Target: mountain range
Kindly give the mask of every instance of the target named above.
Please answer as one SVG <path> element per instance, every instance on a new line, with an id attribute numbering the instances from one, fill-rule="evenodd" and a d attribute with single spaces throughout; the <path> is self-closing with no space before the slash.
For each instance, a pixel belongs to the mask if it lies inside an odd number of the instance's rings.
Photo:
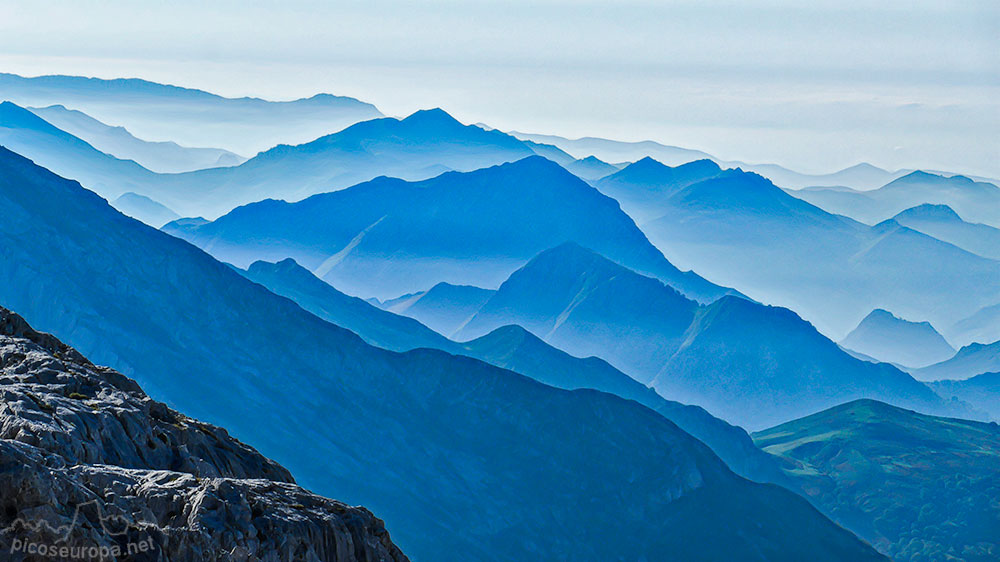
<path id="1" fill-rule="evenodd" d="M 113 200 L 128 192 L 142 193 L 146 186 L 155 182 L 157 175 L 133 161 L 117 158 L 98 150 L 88 143 L 56 127 L 30 111 L 5 100 L 0 105 L 0 145 L 29 158 L 41 166 L 51 169 L 64 177 L 75 179 L 109 200 Z"/>
<path id="2" fill-rule="evenodd" d="M 237 436 L 289 467 L 308 488 L 371 507 L 393 531 L 393 541 L 417 560 L 492 560 L 574 558 L 784 560 L 881 560 L 871 548 L 825 518 L 803 499 L 777 486 L 752 483 L 733 474 L 709 448 L 660 415 L 639 404 L 593 390 L 563 391 L 484 363 L 434 350 L 416 350 L 402 354 L 374 348 L 352 333 L 320 319 L 253 282 L 194 247 L 115 212 L 103 199 L 7 150 L 0 150 L 0 205 L 6 219 L 0 223 L 0 301 L 22 312 L 25 318 L 98 360 L 133 376 L 154 395 L 205 420 L 224 424 Z"/>
<path id="3" fill-rule="evenodd" d="M 655 279 L 642 276 L 575 244 L 565 244 L 541 253 L 509 278 L 455 337 L 461 339 L 475 338 L 508 324 L 518 324 L 548 343 L 577 356 L 596 355 L 643 383 L 652 385 L 663 397 L 700 406 L 732 423 L 755 430 L 858 397 L 875 397 L 927 411 L 968 413 L 967 409 L 941 401 L 931 390 L 890 365 L 870 363 L 853 358 L 789 310 L 761 305 L 732 295 L 702 306 Z"/>
<path id="4" fill-rule="evenodd" d="M 955 354 L 955 350 L 928 322 L 912 322 L 897 317 L 885 310 L 876 309 L 864 318 L 859 325 L 839 343 L 845 347 L 885 362 L 917 368 L 923 367 L 949 359 Z"/>
<path id="5" fill-rule="evenodd" d="M 172 141 L 151 142 L 136 138 L 123 127 L 114 127 L 105 124 L 77 110 L 71 110 L 59 105 L 28 109 L 52 125 L 86 142 L 101 151 L 121 159 L 134 161 L 152 171 L 162 173 L 182 172 L 214 167 L 235 166 L 247 159 L 224 149 L 183 147 Z"/>
<path id="6" fill-rule="evenodd" d="M 830 174 L 808 174 L 797 172 L 776 164 L 754 164 L 738 161 L 728 161 L 717 158 L 705 152 L 661 144 L 654 141 L 627 142 L 591 137 L 569 139 L 554 135 L 542 135 L 511 131 L 512 136 L 522 139 L 551 144 L 579 158 L 591 156 L 611 162 L 635 162 L 648 157 L 671 166 L 677 166 L 693 161 L 707 159 L 725 167 L 737 167 L 766 176 L 783 188 L 798 189 L 819 186 L 831 187 L 835 189 L 846 187 L 861 190 L 875 189 L 907 173 L 903 171 L 890 172 L 867 163 L 861 163 Z"/>
<path id="7" fill-rule="evenodd" d="M 873 227 L 828 212 L 787 194 L 764 177 L 737 169 L 718 171 L 709 161 L 671 168 L 642 160 L 596 183 L 597 187 L 620 198 L 626 211 L 641 207 L 645 215 L 660 214 L 659 218 L 639 223 L 640 228 L 671 262 L 694 270 L 714 282 L 734 288 L 759 301 L 791 308 L 832 338 L 841 339 L 867 314 L 877 308 L 887 309 L 902 317 L 923 319 L 946 329 L 985 306 L 996 304 L 1000 288 L 1000 262 L 984 258 L 889 220 Z"/>
<path id="8" fill-rule="evenodd" d="M 134 79 L 107 80 L 74 76 L 47 76 L 29 77 L 0 73 L 0 100 L 8 100 L 22 106 L 39 107 L 57 105 L 80 111 L 104 123 L 124 127 L 141 138 L 154 141 L 173 141 L 183 146 L 225 148 L 237 154 L 250 156 L 281 143 L 303 143 L 362 121 L 383 116 L 374 106 L 348 97 L 320 94 L 304 99 L 277 102 L 256 98 L 227 98 L 199 90 Z"/>
<path id="9" fill-rule="evenodd" d="M 922 171 L 914 171 L 877 189 L 864 192 L 840 189 L 817 189 L 790 191 L 793 195 L 833 213 L 841 214 L 872 225 L 885 220 L 907 209 L 924 204 L 947 205 L 967 221 L 984 224 L 1000 229 L 1000 187 L 988 182 L 975 180 L 959 175 L 948 177 Z"/>
<path id="10" fill-rule="evenodd" d="M 717 286 L 693 273 L 677 270 L 646 238 L 616 202 L 550 160 L 535 156 L 510 163 L 466 173 L 450 172 L 418 183 L 384 177 L 335 192 L 313 196 L 297 203 L 268 200 L 241 207 L 212 222 L 198 225 L 167 224 L 164 230 L 198 245 L 219 259 L 243 268 L 257 260 L 278 261 L 289 256 L 347 294 L 384 300 L 430 288 L 440 282 L 489 288 L 497 287 L 508 275 L 541 251 L 570 240 L 587 245 L 619 263 L 663 281 L 695 299 L 707 302 L 734 291 Z"/>
<path id="11" fill-rule="evenodd" d="M 785 459 L 787 473 L 800 482 L 802 492 L 834 520 L 870 542 L 895 561 L 948 560 L 953 559 L 974 562 L 993 561 L 1000 546 L 998 531 L 1000 507 L 994 499 L 1000 494 L 1000 473 L 995 469 L 1000 459 L 1000 428 L 997 424 L 928 416 L 871 400 L 853 401 L 753 435 L 756 442 L 766 451 Z"/>
<path id="12" fill-rule="evenodd" d="M 744 430 L 717 419 L 701 408 L 670 401 L 596 357 L 578 358 L 552 347 L 520 326 L 506 324 L 475 340 L 460 344 L 441 336 L 415 320 L 395 315 L 355 297 L 346 296 L 289 259 L 278 263 L 259 262 L 253 263 L 243 275 L 263 285 L 276 294 L 290 298 L 309 312 L 357 334 L 370 344 L 396 351 L 405 351 L 420 347 L 427 347 L 476 358 L 493 365 L 511 370 L 548 385 L 569 390 L 585 388 L 598 390 L 636 401 L 656 411 L 710 447 L 729 467 L 742 476 L 760 482 L 784 483 L 783 478 L 773 459 L 760 453 Z"/>

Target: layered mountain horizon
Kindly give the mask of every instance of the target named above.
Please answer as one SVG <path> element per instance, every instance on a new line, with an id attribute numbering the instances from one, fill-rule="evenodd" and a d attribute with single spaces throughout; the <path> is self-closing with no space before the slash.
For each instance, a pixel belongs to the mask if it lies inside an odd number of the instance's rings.
<path id="1" fill-rule="evenodd" d="M 819 558 L 881 559 L 874 550 L 828 520 L 796 494 L 771 485 L 753 484 L 733 474 L 706 446 L 645 406 L 597 391 L 556 389 L 476 360 L 425 349 L 399 354 L 372 347 L 351 332 L 323 321 L 252 282 L 196 248 L 117 213 L 100 198 L 8 151 L 0 151 L 0 202 L 8 216 L 0 225 L 2 245 L 0 300 L 90 354 L 125 371 L 172 404 L 221 424 L 289 467 L 306 487 L 353 501 L 363 501 L 391 527 L 395 542 L 414 557 L 442 559 L 508 559 L 575 553 L 586 558 L 688 556 L 791 560 L 818 555 L 810 545 L 825 544 Z M 609 539 L 625 533 L 641 539 L 624 544 Z M 254 405 L 255 416 L 245 416 L 246 406 Z M 49 298 L 34 298 L 42 290 Z"/>
<path id="2" fill-rule="evenodd" d="M 150 560 L 433 560 L 984 561 L 996 558 L 998 419 L 1000 398 L 1000 188 L 994 179 L 935 169 L 887 169 L 858 158 L 830 158 L 832 173 L 806 173 L 770 163 L 745 163 L 669 143 L 533 134 L 462 121 L 419 94 L 404 107 L 432 107 L 393 117 L 354 97 L 323 94 L 284 101 L 230 96 L 143 80 L 0 74 L 0 429 L 1 547 L 19 561 L 40 544 L 145 546 Z M 477 113 L 442 99 L 463 118 Z"/>

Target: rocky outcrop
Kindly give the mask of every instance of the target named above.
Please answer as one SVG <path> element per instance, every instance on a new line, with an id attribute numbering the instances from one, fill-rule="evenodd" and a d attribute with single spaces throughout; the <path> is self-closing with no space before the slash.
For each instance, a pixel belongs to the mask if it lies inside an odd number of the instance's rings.
<path id="1" fill-rule="evenodd" d="M 391 541 L 381 521 L 365 510 L 315 495 L 297 486 L 287 470 L 232 437 L 224 429 L 191 419 L 148 397 L 134 381 L 110 369 L 96 366 L 51 335 L 38 333 L 17 315 L 0 307 L 0 546 L 11 560 L 56 559 L 113 559 L 127 555 L 130 560 L 250 560 L 402 561 L 407 559 Z"/>

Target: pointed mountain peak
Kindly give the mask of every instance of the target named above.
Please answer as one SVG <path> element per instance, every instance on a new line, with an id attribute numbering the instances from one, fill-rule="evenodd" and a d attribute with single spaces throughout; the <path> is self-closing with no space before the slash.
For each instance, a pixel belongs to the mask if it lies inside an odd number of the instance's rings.
<path id="1" fill-rule="evenodd" d="M 444 127 L 466 127 L 463 124 L 441 108 L 430 108 L 432 109 L 419 110 L 401 120 L 401 123 L 413 125 Z"/>
<path id="2" fill-rule="evenodd" d="M 869 172 L 873 171 L 878 172 L 884 172 L 888 171 L 883 169 L 866 162 L 862 162 L 846 168 L 840 171 L 839 173 L 848 172 Z"/>
<path id="3" fill-rule="evenodd" d="M 468 174 L 496 174 L 504 176 L 530 177 L 533 182 L 538 182 L 542 177 L 550 180 L 561 179 L 583 183 L 580 179 L 558 164 L 540 155 L 531 155 L 512 162 L 503 163 L 492 167 L 474 171 Z"/>
<path id="4" fill-rule="evenodd" d="M 653 173 L 661 173 L 670 169 L 670 167 L 648 156 L 641 159 L 630 164 L 623 169 L 621 173 L 627 172 L 634 175 L 642 174 L 643 175 Z"/>

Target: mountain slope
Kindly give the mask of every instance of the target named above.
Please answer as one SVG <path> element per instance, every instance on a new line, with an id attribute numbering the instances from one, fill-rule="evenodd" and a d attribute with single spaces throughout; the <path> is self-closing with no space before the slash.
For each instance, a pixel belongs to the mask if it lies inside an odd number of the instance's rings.
<path id="1" fill-rule="evenodd" d="M 441 334 L 451 336 L 469 320 L 496 291 L 465 285 L 457 285 L 441 282 L 426 291 L 406 295 L 382 302 L 382 308 L 393 313 L 413 318 Z"/>
<path id="2" fill-rule="evenodd" d="M 252 552 L 260 558 L 353 561 L 370 560 L 403 561 L 407 559 L 391 541 L 382 524 L 366 510 L 323 498 L 296 486 L 290 472 L 228 435 L 227 430 L 194 420 L 150 399 L 134 381 L 106 367 L 98 367 L 52 336 L 34 331 L 23 319 L 0 306 L 0 380 L 3 384 L 4 407 L 0 412 L 0 494 L 14 500 L 0 515 L 0 544 L 14 559 L 22 559 L 28 542 L 37 546 L 64 543 L 77 549 L 100 545 L 130 553 L 129 543 L 165 559 L 192 562 L 225 553 Z M 108 528 L 107 521 L 117 515 L 126 526 Z M 67 528 L 67 535 L 60 537 L 49 530 Z M 213 531 L 221 526 L 227 533 Z"/>
<path id="3" fill-rule="evenodd" d="M 950 359 L 923 368 L 912 370 L 913 375 L 920 380 L 928 381 L 946 379 L 966 379 L 983 373 L 1000 371 L 1000 340 L 989 344 L 973 343 L 963 347 Z"/>
<path id="4" fill-rule="evenodd" d="M 766 450 L 787 460 L 789 474 L 800 480 L 803 491 L 830 517 L 873 543 L 882 552 L 899 561 L 936 560 L 961 560 L 972 562 L 994 560 L 1000 546 L 1000 507 L 991 499 L 1000 495 L 1000 474 L 996 469 L 1000 456 L 1000 428 L 994 424 L 927 416 L 870 400 L 857 400 L 753 435 L 757 443 Z"/>
<path id="5" fill-rule="evenodd" d="M 761 176 L 736 169 L 680 189 L 659 202 L 662 217 L 642 225 L 643 230 L 674 264 L 697 271 L 711 280 L 733 287 L 756 300 L 791 308 L 832 338 L 841 339 L 868 313 L 879 307 L 904 317 L 925 319 L 938 327 L 950 326 L 985 306 L 995 304 L 1000 290 L 1000 264 L 890 221 L 872 227 L 830 213 L 786 193 Z"/>
<path id="6" fill-rule="evenodd" d="M 965 222 L 949 206 L 941 205 L 923 204 L 900 212 L 892 220 L 904 226 L 957 246 L 975 254 L 995 260 L 1000 260 L 1000 229 L 985 225 Z"/>
<path id="7" fill-rule="evenodd" d="M 876 559 L 874 551 L 823 517 L 798 496 L 774 486 L 753 484 L 734 475 L 708 448 L 648 408 L 601 392 L 559 390 L 484 363 L 428 349 L 399 354 L 372 347 L 350 332 L 323 321 L 244 277 L 192 246 L 116 213 L 101 199 L 7 151 L 0 151 L 0 278 L 0 301 L 16 307 L 35 325 L 49 330 L 98 360 L 133 374 L 151 392 L 199 417 L 221 423 L 291 469 L 310 488 L 368 506 L 384 517 L 396 543 L 418 560 L 515 560 L 566 557 L 594 559 L 678 557 L 727 560 Z"/>
<path id="8" fill-rule="evenodd" d="M 805 190 L 793 192 L 795 196 L 810 202 L 830 212 L 846 215 L 866 223 L 873 224 L 887 219 L 907 209 L 924 204 L 946 205 L 970 222 L 986 224 L 1000 229 L 1000 188 L 992 183 L 977 181 L 958 175 L 948 177 L 916 170 L 875 190 L 862 193 L 833 190 Z"/>
<path id="9" fill-rule="evenodd" d="M 641 384 L 604 361 L 595 357 L 580 359 L 554 348 L 519 326 L 509 325 L 497 329 L 482 337 L 462 344 L 464 353 L 495 365 L 513 370 L 555 387 L 567 389 L 591 388 L 636 401 L 656 411 L 710 447 L 733 471 L 754 481 L 788 484 L 774 461 L 755 447 L 743 429 L 729 424 L 715 417 L 700 407 L 687 405 L 664 399 L 652 389 Z"/>
<path id="10" fill-rule="evenodd" d="M 886 310 L 876 309 L 863 319 L 859 324 L 840 344 L 850 349 L 886 362 L 919 368 L 948 359 L 955 354 L 955 350 L 928 322 L 912 322 L 898 318 Z"/>
<path id="11" fill-rule="evenodd" d="M 289 256 L 347 294 L 383 299 L 414 292 L 442 282 L 493 288 L 538 252 L 566 241 L 588 244 L 617 262 L 656 277 L 699 300 L 712 300 L 729 292 L 692 273 L 679 271 L 656 250 L 614 201 L 549 160 L 537 156 L 468 173 L 447 173 L 415 184 L 384 177 L 337 192 L 321 194 L 293 204 L 270 200 L 241 207 L 209 224 L 184 228 L 172 223 L 163 229 L 210 251 L 215 257 L 242 267 L 256 260 L 278 261 Z"/>
<path id="12" fill-rule="evenodd" d="M 404 351 L 420 347 L 429 347 L 479 359 L 493 365 L 511 370 L 548 385 L 569 390 L 595 389 L 638 402 L 656 411 L 710 447 L 735 472 L 754 481 L 783 483 L 783 478 L 774 461 L 754 447 L 745 431 L 715 418 L 702 409 L 665 400 L 654 391 L 617 370 L 602 360 L 592 357 L 580 359 L 553 348 L 518 326 L 504 326 L 478 339 L 462 344 L 446 339 L 416 321 L 381 310 L 362 300 L 344 295 L 289 259 L 276 264 L 256 261 L 244 275 L 279 295 L 290 298 L 307 310 L 323 319 L 353 331 L 371 344 L 396 351 Z"/>
<path id="13" fill-rule="evenodd" d="M 233 166 L 242 163 L 246 158 L 222 149 L 210 148 L 194 148 L 181 146 L 171 141 L 151 142 L 136 138 L 123 127 L 111 127 L 79 111 L 68 109 L 60 104 L 42 108 L 26 108 L 56 127 L 85 141 L 101 151 L 122 159 L 135 161 L 151 171 L 165 173 L 182 172 L 221 166 Z"/>
<path id="14" fill-rule="evenodd" d="M 136 79 L 106 80 L 73 76 L 43 76 L 28 78 L 0 72 L 0 98 L 25 106 L 45 106 L 59 104 L 82 111 L 103 122 L 126 127 L 141 138 L 153 140 L 171 140 L 186 146 L 224 147 L 239 154 L 252 155 L 281 143 L 303 143 L 358 122 L 382 116 L 375 107 L 352 98 L 321 94 L 305 99 L 277 102 L 254 98 L 225 98 L 204 91 L 167 85 Z"/>
<path id="15" fill-rule="evenodd" d="M 454 352 L 459 348 L 457 344 L 413 319 L 382 310 L 359 298 L 349 296 L 320 280 L 290 258 L 277 263 L 259 261 L 254 263 L 245 271 L 240 271 L 245 277 L 268 288 L 273 293 L 289 298 L 306 310 L 323 319 L 354 332 L 371 345 L 395 351 L 405 351 L 422 347 L 434 348 Z"/>
<path id="16" fill-rule="evenodd" d="M 850 356 L 790 310 L 761 305 L 735 297 L 725 297 L 701 310 L 687 331 L 683 345 L 670 357 L 652 383 L 661 394 L 682 402 L 700 405 L 724 419 L 751 429 L 763 428 L 856 398 L 873 398 L 926 412 L 969 416 L 975 414 L 962 405 L 952 405 L 940 400 L 930 389 L 891 365 L 870 363 Z"/>
<path id="17" fill-rule="evenodd" d="M 84 141 L 54 126 L 30 111 L 6 101 L 0 104 L 0 145 L 24 155 L 46 168 L 50 168 L 62 176 L 75 179 L 109 200 L 114 200 L 126 192 L 142 193 L 146 186 L 156 181 L 156 175 L 133 161 L 119 159 L 98 150 Z"/>

